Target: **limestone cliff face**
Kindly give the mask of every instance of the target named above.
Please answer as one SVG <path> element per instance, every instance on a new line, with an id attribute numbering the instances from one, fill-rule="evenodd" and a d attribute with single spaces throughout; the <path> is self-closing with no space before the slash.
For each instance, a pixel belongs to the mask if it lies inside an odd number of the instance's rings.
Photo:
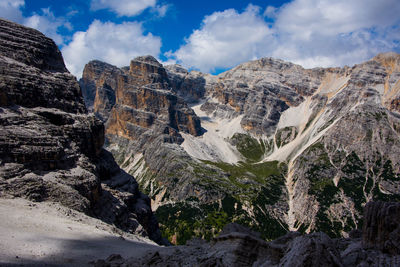
<path id="1" fill-rule="evenodd" d="M 106 133 L 111 139 L 120 137 L 127 140 L 136 141 L 145 135 L 153 136 L 164 135 L 172 142 L 180 143 L 182 140 L 179 131 L 197 136 L 201 134 L 200 120 L 184 101 L 171 90 L 170 83 L 166 70 L 157 60 L 150 56 L 145 56 L 132 59 L 129 69 L 119 69 L 105 63 L 91 62 L 86 65 L 83 76 L 80 82 L 84 92 L 92 92 L 87 94 L 90 99 L 87 103 L 89 108 L 93 102 L 93 108 L 96 114 L 107 122 Z M 112 97 L 108 98 L 100 97 L 106 86 Z"/>
<path id="2" fill-rule="evenodd" d="M 201 99 L 205 96 L 206 91 L 205 87 L 207 82 L 206 80 L 207 76 L 201 72 L 193 71 L 189 72 L 181 66 L 177 64 L 173 65 L 169 65 L 165 66 L 166 71 L 167 71 L 171 86 L 173 91 L 183 98 L 189 103 L 195 103 Z M 208 77 L 212 77 L 210 74 Z"/>
<path id="3" fill-rule="evenodd" d="M 37 31 L 5 20 L 0 20 L 0 196 L 10 196 L 27 198 L 36 201 L 50 200 L 97 217 L 126 231 L 140 233 L 161 243 L 161 237 L 157 222 L 150 208 L 150 199 L 139 191 L 138 186 L 134 178 L 119 168 L 111 154 L 103 149 L 104 139 L 104 124 L 93 115 L 88 115 L 76 78 L 69 73 L 65 67 L 61 54 L 54 42 Z"/>
<path id="4" fill-rule="evenodd" d="M 80 84 L 85 102 L 90 111 L 94 111 L 98 117 L 104 122 L 106 121 L 112 108 L 115 104 L 115 91 L 112 89 L 117 87 L 117 82 L 118 78 L 122 73 L 122 71 L 116 67 L 99 61 L 91 61 L 84 70 Z"/>

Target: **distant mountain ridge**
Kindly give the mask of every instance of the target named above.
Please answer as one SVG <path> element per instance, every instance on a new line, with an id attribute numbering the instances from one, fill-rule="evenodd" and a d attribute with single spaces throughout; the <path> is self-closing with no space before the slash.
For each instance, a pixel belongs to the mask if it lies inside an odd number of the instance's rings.
<path id="1" fill-rule="evenodd" d="M 141 187 L 153 200 L 153 208 L 162 224 L 163 233 L 174 242 L 181 243 L 193 236 L 211 237 L 228 222 L 234 221 L 251 226 L 263 233 L 265 238 L 275 238 L 289 230 L 308 232 L 322 230 L 332 236 L 346 236 L 351 229 L 360 227 L 362 206 L 369 200 L 400 200 L 400 63 L 400 55 L 387 52 L 354 67 L 305 69 L 298 65 L 276 59 L 266 58 L 245 63 L 217 76 L 186 70 L 178 65 L 163 66 L 150 56 L 133 59 L 130 67 L 119 68 L 97 61 L 88 62 L 80 82 L 87 105 L 106 123 L 107 148 L 112 152 L 123 169 L 136 177 Z"/>

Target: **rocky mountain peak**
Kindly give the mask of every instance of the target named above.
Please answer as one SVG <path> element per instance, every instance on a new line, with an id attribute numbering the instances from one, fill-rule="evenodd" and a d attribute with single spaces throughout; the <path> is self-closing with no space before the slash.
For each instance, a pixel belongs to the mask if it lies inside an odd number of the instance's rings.
<path id="1" fill-rule="evenodd" d="M 94 111 L 103 122 L 107 120 L 110 111 L 116 101 L 115 92 L 109 88 L 117 86 L 117 77 L 123 73 L 119 68 L 110 64 L 98 60 L 94 60 L 85 65 L 82 78 L 79 82 L 86 105 L 90 111 Z M 96 88 L 102 88 L 99 90 Z"/>
<path id="2" fill-rule="evenodd" d="M 155 88 L 163 90 L 169 89 L 169 84 L 168 76 L 164 67 L 153 57 L 148 55 L 148 56 L 137 57 L 130 62 L 129 76 L 135 80 L 135 85 L 137 86 L 152 85 L 157 87 Z"/>
<path id="3" fill-rule="evenodd" d="M 9 106 L 14 104 L 32 108 L 35 107 L 56 108 L 66 112 L 81 113 L 86 113 L 85 105 L 81 96 L 81 92 L 76 80 L 68 71 L 65 67 L 63 59 L 60 52 L 54 42 L 38 31 L 4 20 L 0 20 L 0 67 L 3 71 L 0 80 L 0 106 Z"/>
<path id="4" fill-rule="evenodd" d="M 392 72 L 396 70 L 398 71 L 400 68 L 400 54 L 399 54 L 392 52 L 386 52 L 388 53 L 383 53 L 379 54 L 372 59 L 378 62 L 388 69 L 391 73 Z"/>
<path id="5" fill-rule="evenodd" d="M 9 21 L 1 19 L 0 22 L 0 34 L 1 38 L 0 42 L 1 52 L 2 55 L 21 63 L 32 66 L 44 71 L 63 72 L 68 72 L 66 68 L 61 54 L 53 40 L 48 38 L 40 32 L 31 28 L 27 28 Z"/>
<path id="6" fill-rule="evenodd" d="M 93 108 L 97 116 L 107 123 L 106 135 L 112 138 L 122 138 L 126 140 L 137 141 L 143 136 L 154 138 L 163 135 L 168 142 L 181 142 L 182 139 L 178 132 L 183 131 L 197 136 L 201 134 L 200 120 L 181 98 L 172 90 L 173 83 L 169 78 L 166 70 L 153 56 L 142 56 L 132 60 L 128 71 L 109 65 L 98 63 L 91 62 L 86 65 L 83 77 L 80 81 L 84 95 L 88 96 L 86 103 L 89 108 Z M 97 72 L 93 71 L 92 68 L 96 68 Z M 137 143 L 140 147 L 144 144 Z M 96 67 L 98 64 L 103 67 Z"/>
<path id="7" fill-rule="evenodd" d="M 143 63 L 153 65 L 159 67 L 160 67 L 163 65 L 157 61 L 157 59 L 150 55 L 146 55 L 144 56 L 139 56 L 133 59 L 132 61 L 140 62 Z"/>
<path id="8" fill-rule="evenodd" d="M 95 77 L 99 77 L 104 71 L 116 69 L 117 67 L 115 66 L 99 60 L 92 60 L 86 64 L 84 69 L 83 71 L 83 75 L 81 76 L 87 76 L 92 75 L 92 73 L 96 75 Z"/>
<path id="9" fill-rule="evenodd" d="M 258 71 L 264 69 L 272 69 L 270 68 L 279 69 L 287 69 L 293 67 L 291 66 L 296 66 L 300 68 L 303 68 L 300 66 L 280 59 L 269 57 L 264 57 L 266 58 L 262 58 L 255 60 L 243 63 L 239 65 L 233 69 L 231 70 L 240 69 L 246 69 Z"/>
<path id="10" fill-rule="evenodd" d="M 169 65 L 166 65 L 165 68 L 168 72 L 177 74 L 178 75 L 187 75 L 190 73 L 184 67 L 179 64 L 173 64 Z"/>

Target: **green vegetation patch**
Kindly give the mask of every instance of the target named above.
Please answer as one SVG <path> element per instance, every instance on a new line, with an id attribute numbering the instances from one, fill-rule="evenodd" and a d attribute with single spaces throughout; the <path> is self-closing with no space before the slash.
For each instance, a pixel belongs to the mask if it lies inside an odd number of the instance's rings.
<path id="1" fill-rule="evenodd" d="M 317 114 L 316 112 L 313 112 L 306 124 L 303 130 L 303 132 L 307 130 L 311 125 L 315 119 Z"/>
<path id="2" fill-rule="evenodd" d="M 391 160 L 387 160 L 383 166 L 383 170 L 381 175 L 381 179 L 383 180 L 390 181 L 400 181 L 400 175 L 395 173 L 394 173 Z"/>
<path id="3" fill-rule="evenodd" d="M 377 121 L 381 121 L 382 119 L 386 119 L 387 121 L 388 117 L 386 113 L 387 112 L 374 112 L 376 113 L 371 113 L 371 114 Z"/>
<path id="4" fill-rule="evenodd" d="M 260 140 L 256 140 L 256 139 L 247 134 L 239 133 L 235 133 L 232 137 L 230 141 L 232 145 L 236 146 L 238 150 L 247 160 L 251 162 L 255 162 L 261 160 L 266 150 L 266 147 L 264 143 L 260 138 Z"/>
<path id="5" fill-rule="evenodd" d="M 287 166 L 283 163 L 276 161 L 257 163 L 240 162 L 236 165 L 222 162 L 203 161 L 204 163 L 215 166 L 227 173 L 231 182 L 240 188 L 254 188 L 254 184 L 263 185 L 271 185 L 275 183 L 274 181 L 278 179 L 280 183 L 284 183 L 284 178 L 283 174 L 287 173 Z"/>
<path id="6" fill-rule="evenodd" d="M 389 182 L 399 182 L 400 180 L 400 175 L 395 173 L 393 170 L 393 168 L 391 160 L 386 160 L 384 165 L 383 163 L 383 165 L 381 174 L 378 179 L 378 182 L 373 189 L 373 193 L 374 199 L 378 200 L 387 201 L 400 201 L 400 193 L 396 194 L 387 194 L 383 193 L 379 187 L 379 184 L 384 181 Z"/>
<path id="7" fill-rule="evenodd" d="M 332 219 L 328 217 L 328 209 L 331 205 L 340 201 L 338 196 L 340 191 L 338 187 L 336 187 L 333 181 L 334 175 L 336 171 L 330 160 L 329 156 L 323 144 L 319 142 L 316 142 L 306 150 L 300 160 L 304 168 L 306 168 L 305 177 L 309 182 L 308 194 L 315 196 L 320 205 L 318 212 L 316 216 L 317 218 L 315 227 L 317 231 L 323 231 L 332 237 L 336 237 L 340 236 L 343 229 L 343 227 L 341 223 L 337 221 L 332 221 Z M 301 231 L 303 231 L 308 227 L 305 225 L 301 225 Z M 309 157 L 313 160 L 308 160 Z"/>
<path id="8" fill-rule="evenodd" d="M 179 245 L 183 245 L 189 240 L 196 237 L 205 239 L 209 241 L 221 231 L 225 225 L 231 222 L 237 222 L 245 225 L 249 225 L 251 221 L 246 212 L 242 209 L 242 205 L 234 198 L 228 195 L 222 200 L 222 206 L 218 203 L 200 204 L 196 198 L 192 197 L 184 202 L 180 202 L 173 204 L 164 205 L 158 208 L 155 214 L 160 224 L 161 231 L 164 237 L 168 238 L 170 242 Z"/>
<path id="9" fill-rule="evenodd" d="M 365 176 L 367 172 L 363 163 L 354 151 L 348 155 L 345 160 L 346 164 L 341 168 L 343 175 L 339 181 L 338 187 L 342 188 L 345 194 L 353 199 L 355 206 L 358 211 L 362 213 L 362 204 L 365 200 L 364 193 L 363 189 L 365 181 Z"/>
<path id="10" fill-rule="evenodd" d="M 333 167 L 329 159 L 329 157 L 322 143 L 317 142 L 311 146 L 306 150 L 304 154 L 313 156 L 313 161 L 308 163 L 305 157 L 301 159 L 304 165 L 307 166 L 306 178 L 310 181 L 310 187 L 308 193 L 316 196 L 319 202 L 324 205 L 329 205 L 335 202 L 335 195 L 339 192 L 338 188 L 334 185 L 333 181 L 333 177 L 331 177 Z"/>

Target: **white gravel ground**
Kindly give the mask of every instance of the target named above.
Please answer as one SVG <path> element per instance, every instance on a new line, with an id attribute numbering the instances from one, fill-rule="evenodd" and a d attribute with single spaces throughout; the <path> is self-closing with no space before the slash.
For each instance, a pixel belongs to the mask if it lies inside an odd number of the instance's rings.
<path id="1" fill-rule="evenodd" d="M 125 258 L 140 255 L 146 251 L 157 246 L 154 242 L 142 237 L 124 233 L 103 222 L 57 204 L 48 202 L 36 203 L 22 199 L 0 198 L 0 266 L 90 266 L 90 262 L 96 259 L 105 259 L 111 254 L 119 254 Z"/>

